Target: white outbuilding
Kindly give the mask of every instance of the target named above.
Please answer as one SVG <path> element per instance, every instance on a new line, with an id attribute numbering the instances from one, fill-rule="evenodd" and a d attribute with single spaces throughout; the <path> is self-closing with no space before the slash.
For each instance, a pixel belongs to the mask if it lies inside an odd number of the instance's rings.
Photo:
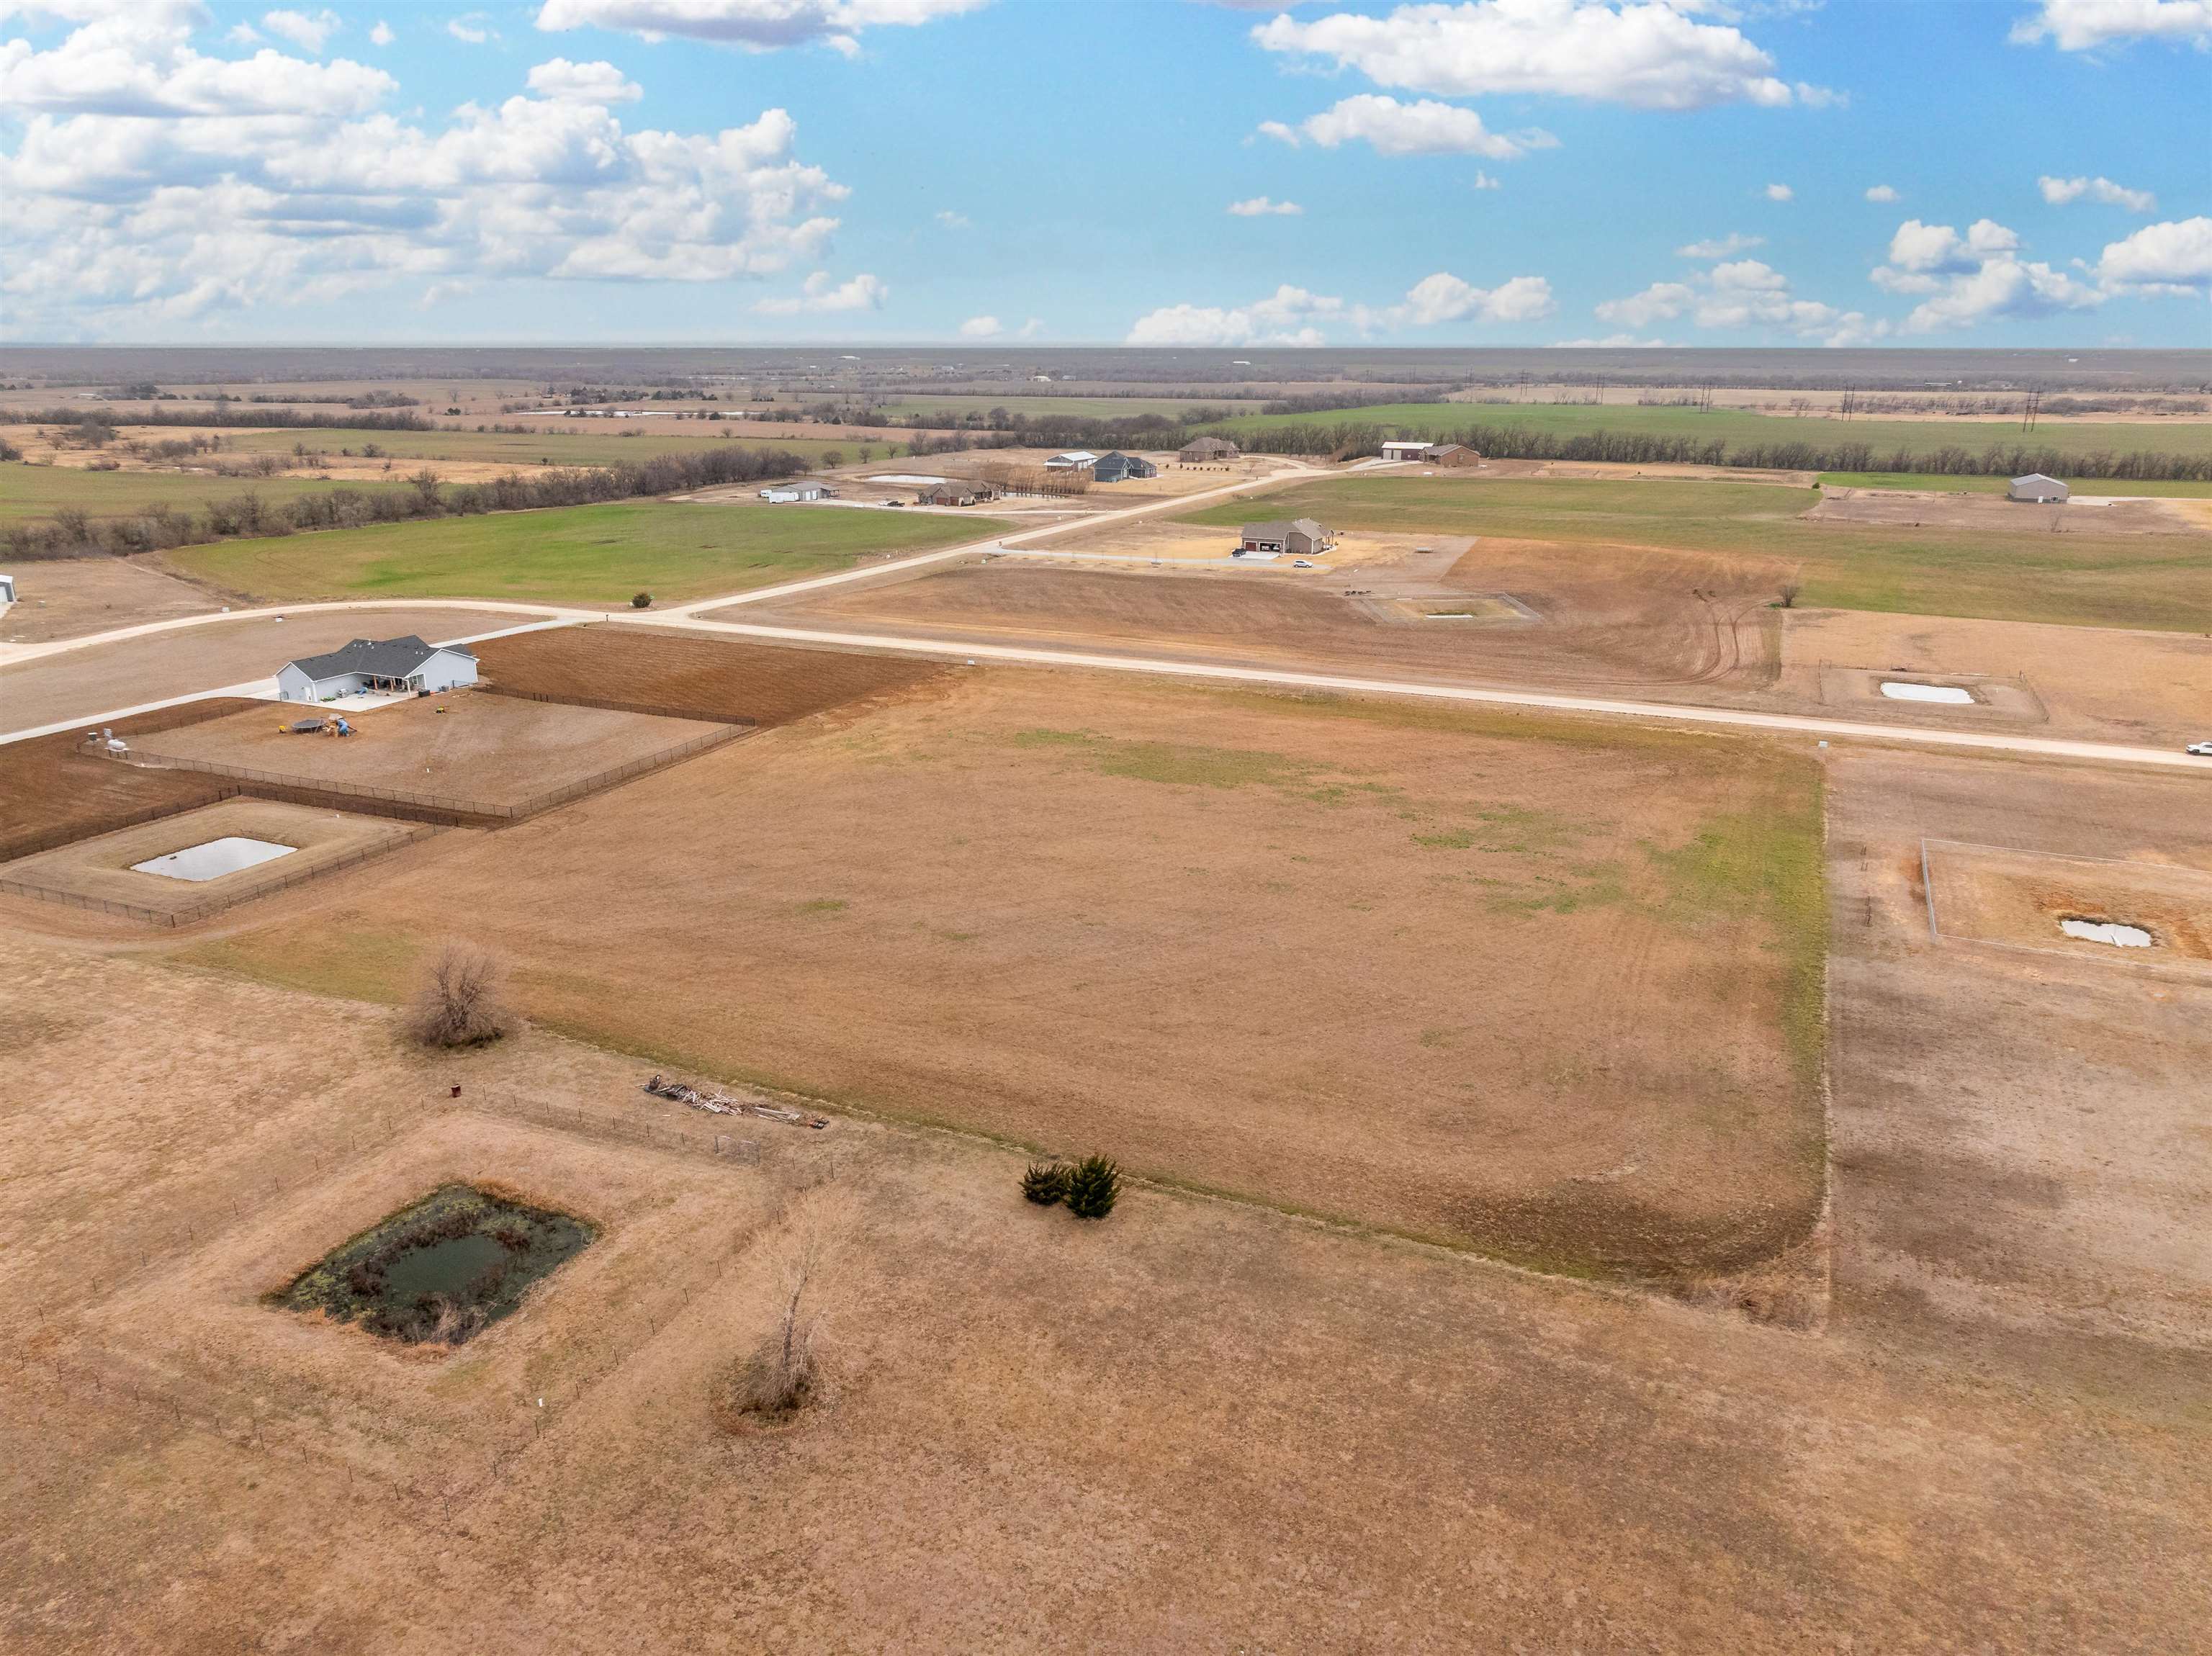
<path id="1" fill-rule="evenodd" d="M 2039 502 L 2064 502 L 2069 497 L 2069 486 L 2063 482 L 2043 474 L 2036 473 L 2012 479 L 2007 494 L 2013 500 Z"/>
<path id="2" fill-rule="evenodd" d="M 1086 451 L 1073 451 L 1055 455 L 1047 460 L 1044 464 L 1048 470 L 1082 470 L 1094 468 L 1100 458 L 1097 454 Z"/>
<path id="3" fill-rule="evenodd" d="M 386 640 L 356 639 L 335 652 L 289 662 L 276 675 L 281 700 L 318 703 L 356 695 L 379 693 L 435 693 L 476 682 L 478 665 L 473 653 L 455 646 L 433 646 L 414 634 Z"/>
<path id="4" fill-rule="evenodd" d="M 1385 440 L 1381 446 L 1382 458 L 1387 461 L 1419 461 L 1427 458 L 1431 445 L 1426 440 Z"/>

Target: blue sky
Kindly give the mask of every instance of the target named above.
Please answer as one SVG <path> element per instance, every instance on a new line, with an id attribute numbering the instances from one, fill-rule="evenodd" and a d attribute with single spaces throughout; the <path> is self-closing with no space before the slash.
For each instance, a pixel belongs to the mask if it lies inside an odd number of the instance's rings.
<path id="1" fill-rule="evenodd" d="M 1984 0 L 1984 3 L 1508 0 L 1415 6 L 1040 3 L 1038 0 L 543 0 L 519 5 L 203 5 L 193 0 L 0 0 L 0 184 L 9 205 L 0 337 L 18 340 L 739 342 L 982 339 L 1146 343 L 2212 344 L 2212 0 Z"/>

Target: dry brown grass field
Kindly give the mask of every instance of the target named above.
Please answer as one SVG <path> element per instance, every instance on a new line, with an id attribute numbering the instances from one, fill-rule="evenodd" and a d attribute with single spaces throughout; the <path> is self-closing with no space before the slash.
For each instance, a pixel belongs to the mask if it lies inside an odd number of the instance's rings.
<path id="1" fill-rule="evenodd" d="M 41 561 L 16 570 L 19 602 L 0 619 L 0 643 L 39 643 L 221 609 L 220 599 L 159 567 L 152 557 L 129 558 L 101 556 Z"/>
<path id="2" fill-rule="evenodd" d="M 284 982 L 397 998 L 414 961 L 464 913 L 472 936 L 514 963 L 520 1005 L 542 1022 L 723 1076 L 752 1078 L 901 1119 L 944 1121 L 1062 1150 L 1107 1149 L 1146 1174 L 1586 1273 L 1686 1283 L 1763 1266 L 1809 1239 L 1820 1209 L 1818 778 L 1807 756 L 1760 743 L 1133 686 L 1043 674 L 953 674 L 720 750 L 510 831 L 455 835 L 325 892 L 278 897 L 197 957 Z"/>
<path id="3" fill-rule="evenodd" d="M 386 789 L 456 798 L 480 806 L 514 806 L 626 765 L 644 761 L 727 727 L 702 721 L 599 708 L 550 704 L 480 690 L 463 690 L 440 696 L 411 700 L 351 715 L 354 736 L 340 737 L 290 733 L 289 725 L 314 709 L 274 702 L 143 738 L 135 746 L 149 761 L 176 758 L 259 771 L 333 789 Z"/>
<path id="4" fill-rule="evenodd" d="M 1882 983 L 1923 946 L 1887 929 L 1853 952 L 1843 1175 L 1845 1308 L 1820 1338 L 1633 1294 L 1595 1290 L 1229 1203 L 1139 1188 L 1097 1228 L 1019 1200 L 1019 1156 L 969 1138 L 841 1118 L 820 1135 L 764 1125 L 757 1168 L 706 1155 L 702 1119 L 637 1092 L 645 1065 L 537 1033 L 459 1059 L 412 1053 L 382 1010 L 12 937 L 0 957 L 10 1084 L 0 1096 L 0 1304 L 17 1332 L 0 1402 L 0 1490 L 21 1544 L 0 1550 L 0 1638 L 22 1652 L 582 1652 L 608 1649 L 1948 1649 L 2191 1651 L 2209 1613 L 2206 1374 L 2190 1347 L 2109 1330 L 2107 1308 L 2085 1303 L 2059 1338 L 2020 1314 L 2086 1264 L 2051 1216 L 2140 1208 L 2149 1143 L 2115 1174 L 2078 1130 L 2063 1145 L 2079 1176 L 2048 1194 L 1977 1199 L 2036 1147 L 1974 1131 L 2021 1115 L 2009 1097 L 1966 1118 L 1891 1088 L 1860 1038 L 1986 1066 L 1972 1008 L 1948 1020 L 1926 998 L 1901 1032 Z M 324 1250 L 442 1181 L 485 1179 L 596 1222 L 601 1236 L 503 1322 L 456 1353 L 401 1350 L 259 1302 Z M 772 1326 L 780 1259 L 815 1213 L 852 1216 L 821 1287 L 825 1396 L 794 1429 L 728 1435 L 714 1404 L 730 1366 Z M 2069 985 L 2063 1031 L 2017 1060 L 2023 1073 L 2108 1003 Z M 1935 1296 L 1904 1274 L 1946 1267 L 2014 1277 Z M 2029 1120 L 2063 1127 L 2079 1094 L 2032 1089 Z M 2177 1079 L 2136 1064 L 2130 1107 Z M 1957 774 L 1917 778 L 1938 798 L 1978 791 Z M 1894 774 L 1863 778 L 1878 812 L 1896 798 Z"/>

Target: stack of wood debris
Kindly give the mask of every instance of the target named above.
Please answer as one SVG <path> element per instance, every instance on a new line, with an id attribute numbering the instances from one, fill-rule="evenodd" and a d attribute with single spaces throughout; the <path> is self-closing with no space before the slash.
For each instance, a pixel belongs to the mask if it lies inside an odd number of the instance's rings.
<path id="1" fill-rule="evenodd" d="M 655 1073 L 644 1085 L 645 1092 L 718 1115 L 745 1115 L 821 1131 L 829 1125 L 828 1118 L 811 1115 L 759 1101 L 736 1098 L 719 1092 L 705 1092 Z"/>

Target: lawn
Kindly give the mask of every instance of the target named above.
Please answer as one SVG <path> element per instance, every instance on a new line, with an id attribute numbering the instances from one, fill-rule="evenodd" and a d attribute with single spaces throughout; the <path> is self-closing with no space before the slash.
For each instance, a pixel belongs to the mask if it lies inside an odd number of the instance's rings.
<path id="1" fill-rule="evenodd" d="M 622 603 L 641 590 L 668 601 L 704 596 L 842 569 L 867 554 L 928 549 L 1006 532 L 1012 525 L 993 519 L 744 504 L 708 505 L 646 500 L 411 523 L 185 548 L 168 555 L 185 572 L 232 591 L 276 602 L 359 597 L 468 597 L 601 604 Z"/>
<path id="2" fill-rule="evenodd" d="M 1478 426 L 1571 434 L 1596 431 L 1723 440 L 1733 448 L 1802 441 L 1823 447 L 1863 442 L 1884 456 L 1902 449 L 1921 455 L 1953 446 L 1978 456 L 1990 446 L 2050 449 L 2067 455 L 2142 451 L 2201 457 L 2212 454 L 2212 422 L 2067 423 L 2049 420 L 2024 434 L 2016 422 L 1850 420 L 1770 416 L 1737 409 L 1580 404 L 1452 403 L 1393 404 L 1304 415 L 1240 416 L 1218 428 L 1225 433 L 1257 437 L 1280 426 L 1354 422 L 1389 427 L 1407 436 L 1437 436 Z"/>
<path id="3" fill-rule="evenodd" d="M 1249 398 L 1226 394 L 1212 398 L 958 395 L 902 397 L 888 401 L 882 409 L 886 417 L 903 420 L 917 416 L 948 415 L 953 420 L 999 409 L 1031 419 L 1059 417 L 1103 420 L 1130 419 L 1150 413 L 1176 418 L 1199 409 L 1255 409 L 1260 405 Z"/>
<path id="4" fill-rule="evenodd" d="M 1811 490 L 1709 481 L 1468 480 L 1389 476 L 1333 478 L 1268 494 L 1271 516 L 1313 515 L 1332 527 L 1590 543 L 1595 558 L 1607 548 L 1662 549 L 1741 561 L 1757 568 L 1798 571 L 1807 606 L 2196 632 L 2212 628 L 2212 543 L 2198 536 L 1995 533 L 1979 531 L 1806 523 L 1798 517 L 1816 498 Z M 1254 508 L 1234 502 L 1200 511 L 1184 521 L 1225 525 L 1241 522 Z"/>
<path id="5" fill-rule="evenodd" d="M 209 500 L 230 498 L 250 491 L 272 505 L 340 487 L 367 490 L 405 488 L 404 482 L 333 482 L 308 478 L 248 478 L 174 472 L 116 471 L 95 472 L 71 467 L 0 464 L 0 525 L 43 520 L 64 509 L 82 510 L 97 519 L 135 516 L 161 504 L 182 512 L 199 512 Z"/>

